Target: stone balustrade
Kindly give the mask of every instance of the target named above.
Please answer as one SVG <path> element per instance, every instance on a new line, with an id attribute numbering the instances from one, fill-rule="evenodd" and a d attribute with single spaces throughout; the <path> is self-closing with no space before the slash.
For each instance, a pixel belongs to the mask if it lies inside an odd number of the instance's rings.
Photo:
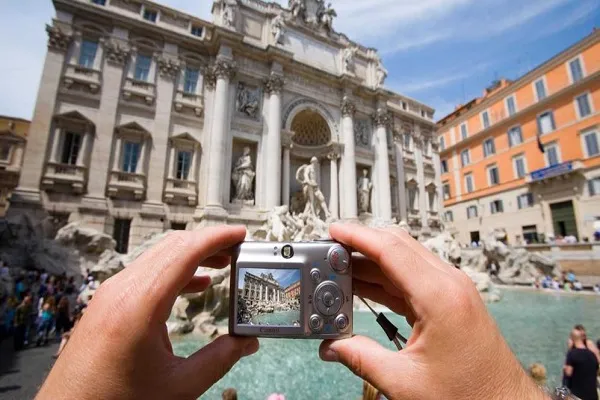
<path id="1" fill-rule="evenodd" d="M 173 204 L 179 200 L 185 201 L 188 205 L 193 206 L 197 204 L 197 184 L 195 181 L 174 179 L 167 179 L 164 192 L 164 199 L 165 203 Z"/>
<path id="2" fill-rule="evenodd" d="M 132 78 L 126 78 L 123 89 L 123 97 L 125 100 L 129 100 L 133 97 L 138 97 L 143 99 L 146 104 L 150 105 L 154 103 L 156 96 L 156 88 L 154 83 L 144 81 L 140 81 Z"/>
<path id="3" fill-rule="evenodd" d="M 102 72 L 98 70 L 74 64 L 70 64 L 66 66 L 64 74 L 64 82 L 66 87 L 69 88 L 75 83 L 79 83 L 87 86 L 92 93 L 97 93 L 101 87 L 101 76 Z"/>
<path id="4" fill-rule="evenodd" d="M 174 103 L 175 110 L 178 112 L 182 112 L 186 109 L 192 110 L 196 116 L 200 117 L 202 115 L 204 108 L 204 104 L 202 95 L 197 94 L 193 93 L 189 93 L 179 89 L 176 93 Z"/>
<path id="5" fill-rule="evenodd" d="M 108 186 L 108 194 L 110 198 L 123 197 L 129 197 L 132 195 L 137 200 L 143 199 L 147 186 L 146 177 L 144 174 L 130 173 L 119 171 L 113 171 L 110 175 Z"/>
<path id="6" fill-rule="evenodd" d="M 82 165 L 65 164 L 54 162 L 48 162 L 46 165 L 46 170 L 42 180 L 42 186 L 47 189 L 51 189 L 58 185 L 63 184 L 70 185 L 71 189 L 76 193 L 83 193 L 85 187 L 87 182 L 87 167 Z"/>

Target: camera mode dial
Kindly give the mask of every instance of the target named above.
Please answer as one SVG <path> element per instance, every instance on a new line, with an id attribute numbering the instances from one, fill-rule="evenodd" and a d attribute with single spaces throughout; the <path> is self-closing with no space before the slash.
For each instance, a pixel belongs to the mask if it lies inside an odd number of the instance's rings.
<path id="1" fill-rule="evenodd" d="M 340 273 L 344 273 L 348 269 L 350 265 L 350 256 L 347 250 L 343 246 L 336 244 L 330 248 L 327 257 L 330 266 L 334 270 Z"/>

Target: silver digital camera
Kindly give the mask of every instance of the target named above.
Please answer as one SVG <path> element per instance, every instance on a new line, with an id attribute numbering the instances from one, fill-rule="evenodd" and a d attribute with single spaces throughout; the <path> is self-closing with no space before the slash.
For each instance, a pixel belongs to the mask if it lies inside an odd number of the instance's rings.
<path id="1" fill-rule="evenodd" d="M 351 250 L 331 240 L 322 241 L 285 243 L 263 242 L 245 242 L 237 246 L 233 251 L 230 290 L 229 334 L 244 336 L 319 339 L 340 339 L 352 336 L 353 320 L 353 304 Z"/>

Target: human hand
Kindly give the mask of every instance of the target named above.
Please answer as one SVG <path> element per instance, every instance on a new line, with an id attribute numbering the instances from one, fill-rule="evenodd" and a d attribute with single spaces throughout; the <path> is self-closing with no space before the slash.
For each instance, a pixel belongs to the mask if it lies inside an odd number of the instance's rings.
<path id="1" fill-rule="evenodd" d="M 256 352 L 259 346 L 256 338 L 236 338 L 224 335 L 186 359 L 174 356 L 165 325 L 176 297 L 181 293 L 203 291 L 210 283 L 210 277 L 194 277 L 197 266 L 224 267 L 230 263 L 230 257 L 223 251 L 244 240 L 246 230 L 242 227 L 210 227 L 199 231 L 180 231 L 172 233 L 154 247 L 143 254 L 125 269 L 102 284 L 87 308 L 64 351 L 58 359 L 37 396 L 38 399 L 59 399 L 66 398 L 89 399 L 197 398 L 224 375 L 240 358 Z"/>
<path id="2" fill-rule="evenodd" d="M 390 399 L 452 399 L 547 398 L 526 374 L 506 343 L 469 277 L 461 271 L 444 262 L 412 238 L 407 232 L 400 228 L 374 229 L 361 226 L 333 224 L 330 228 L 330 234 L 334 239 L 351 247 L 366 257 L 353 257 L 353 284 L 355 294 L 385 305 L 393 311 L 405 317 L 413 329 L 405 349 L 399 352 L 387 349 L 371 339 L 359 336 L 337 341 L 323 341 L 320 350 L 320 357 L 326 361 L 338 361 L 380 390 Z"/>

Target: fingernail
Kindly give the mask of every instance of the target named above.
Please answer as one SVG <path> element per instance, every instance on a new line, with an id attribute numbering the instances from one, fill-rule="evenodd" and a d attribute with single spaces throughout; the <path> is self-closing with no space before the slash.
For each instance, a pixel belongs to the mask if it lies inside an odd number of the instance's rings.
<path id="1" fill-rule="evenodd" d="M 339 358 L 337 353 L 333 350 L 331 348 L 327 348 L 321 352 L 321 359 L 324 361 L 328 361 L 333 362 L 338 361 Z"/>
<path id="2" fill-rule="evenodd" d="M 259 350 L 259 344 L 258 340 L 255 339 L 245 346 L 243 350 L 243 357 L 246 357 L 251 355 L 255 353 Z"/>

